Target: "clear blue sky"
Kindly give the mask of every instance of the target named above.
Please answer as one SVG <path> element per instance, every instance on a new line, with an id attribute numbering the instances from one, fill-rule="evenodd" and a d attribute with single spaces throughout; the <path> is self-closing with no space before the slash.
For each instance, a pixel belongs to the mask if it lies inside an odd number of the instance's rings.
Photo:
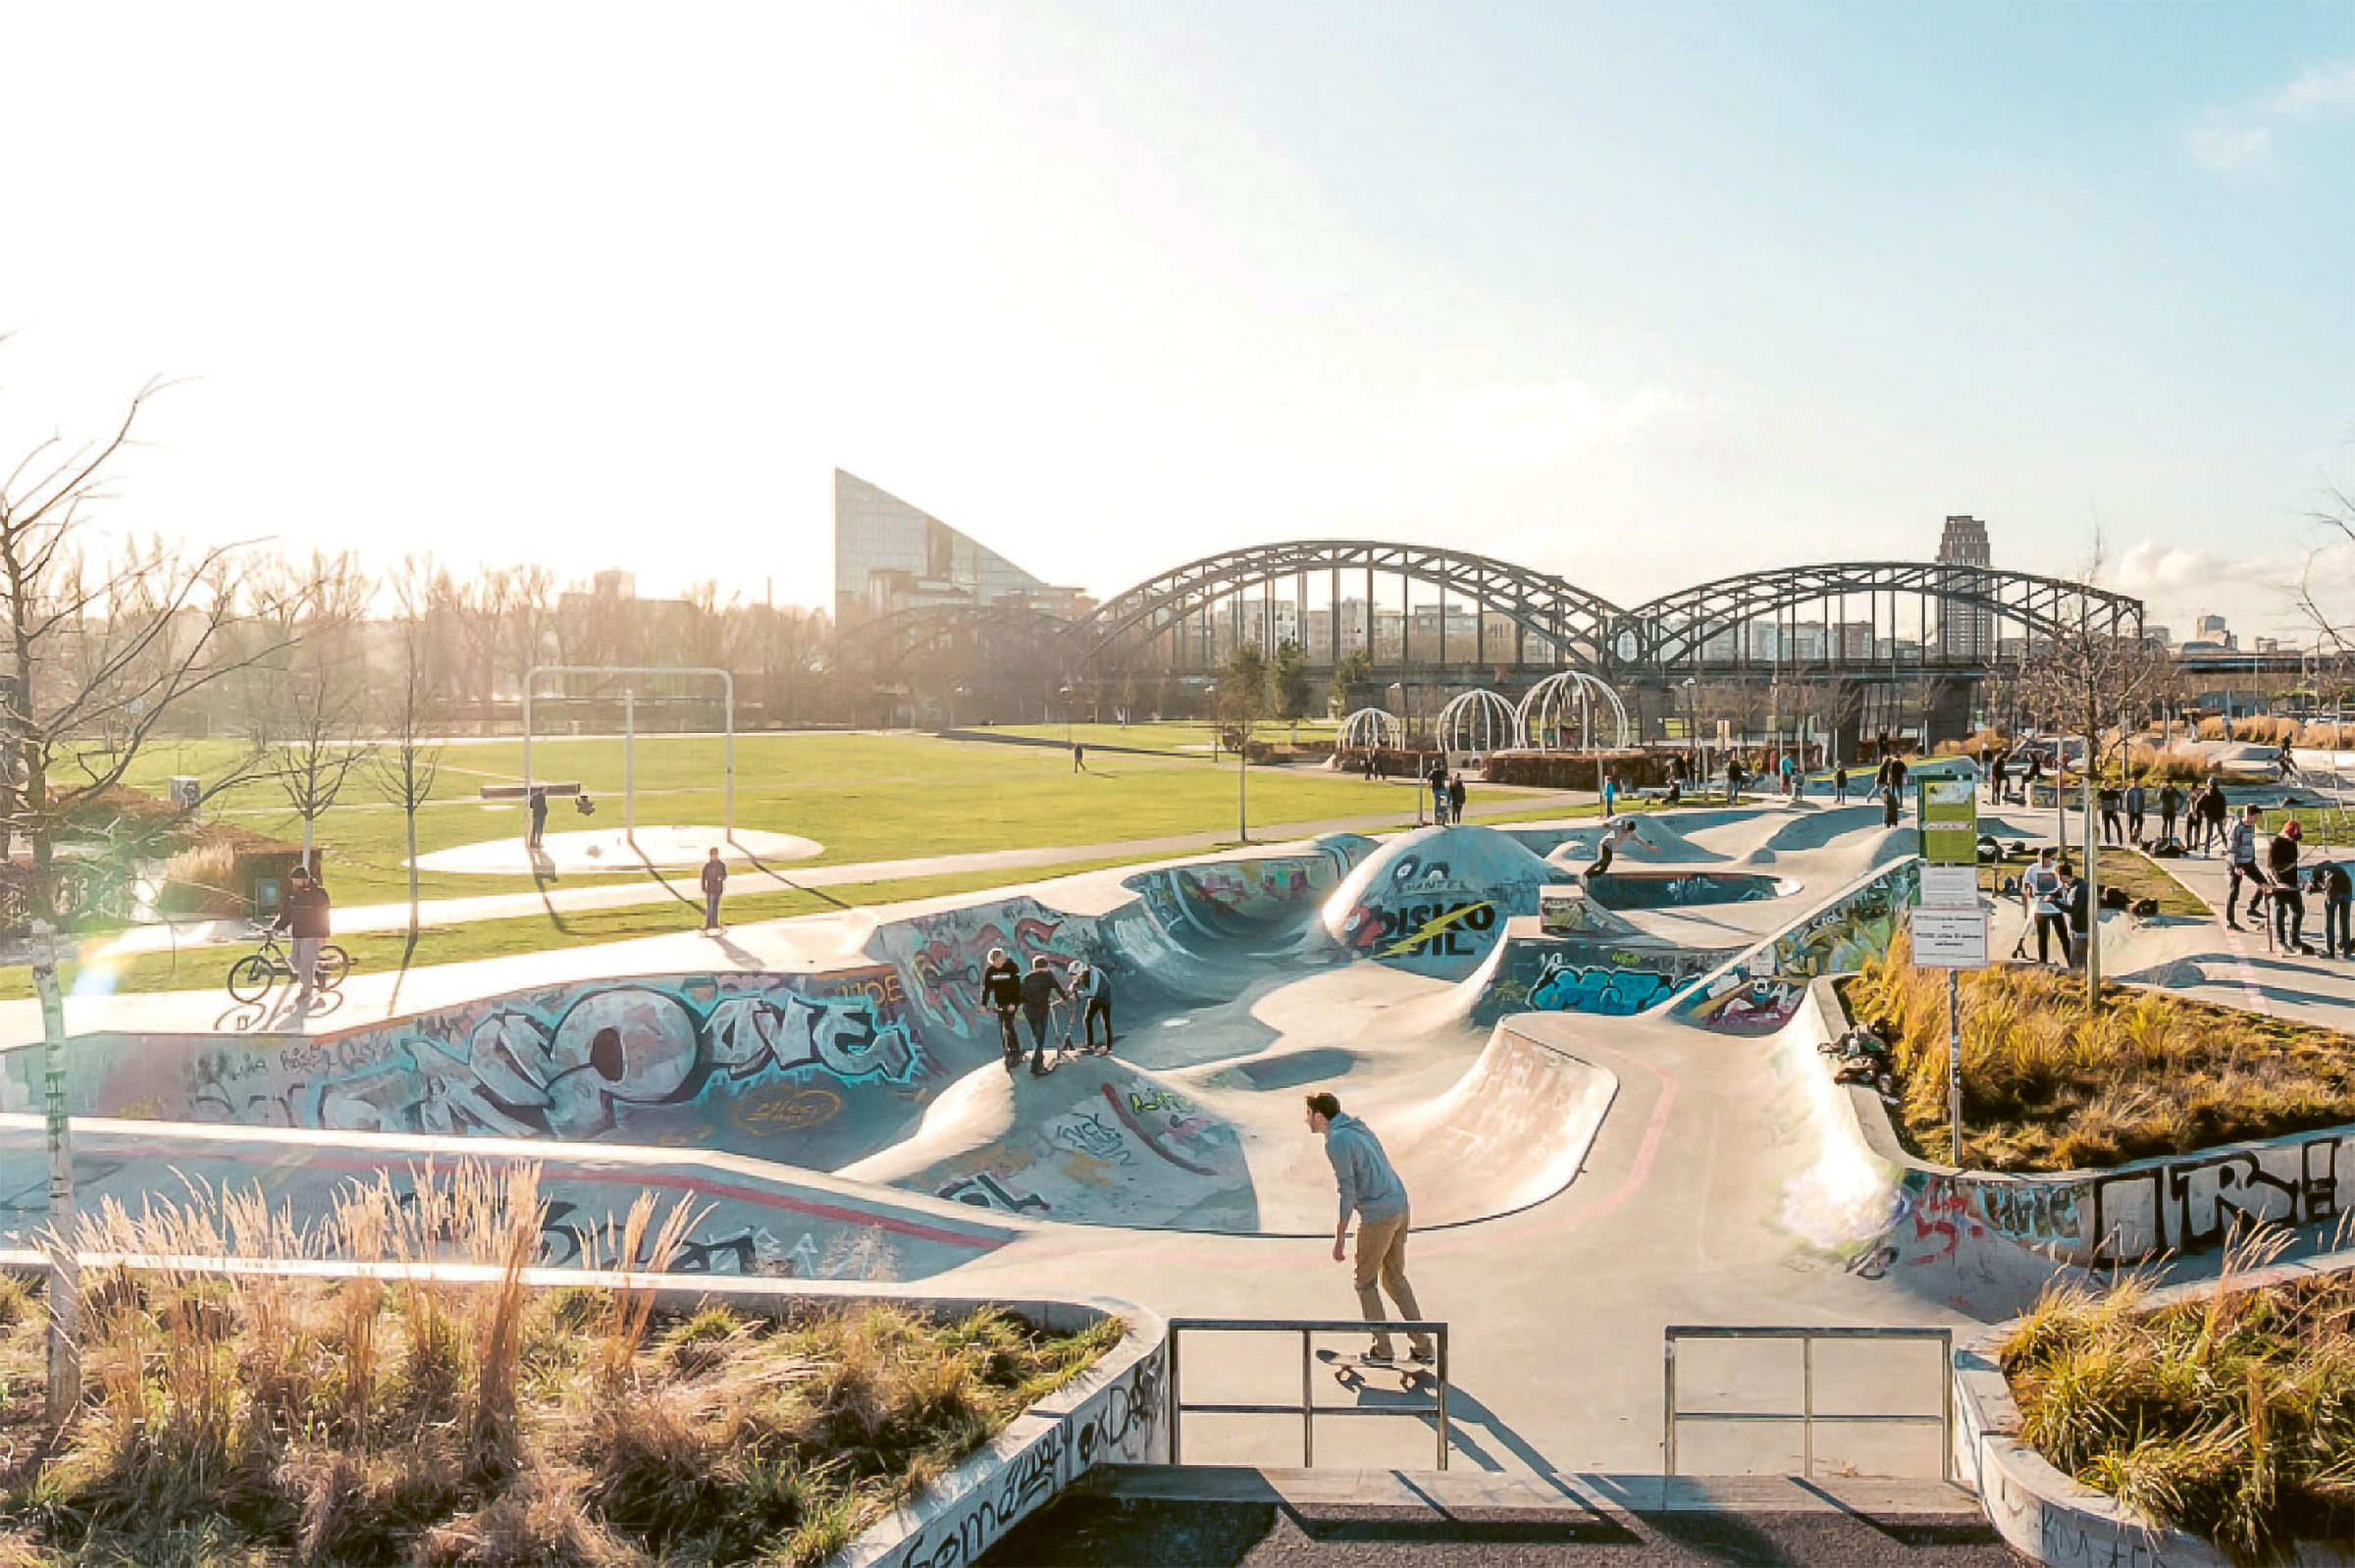
<path id="1" fill-rule="evenodd" d="M 815 603 L 826 596 L 827 475 L 839 464 L 943 516 L 1044 574 L 1108 592 L 1179 558 L 1250 540 L 1339 533 L 1450 542 L 1559 571 L 1625 602 L 1706 576 L 1784 561 L 1927 552 L 1947 511 L 1986 517 L 2001 563 L 2068 572 L 2103 532 L 2110 575 L 2174 623 L 2216 608 L 2246 630 L 2292 629 L 2286 596 L 2329 484 L 2355 485 L 2355 4 L 868 4 L 823 7 L 16 8 L 0 24 L 14 84 L 0 111 L 17 230 L 0 265 L 0 430 L 86 427 L 148 373 L 181 375 L 114 514 L 123 526 L 488 560 L 539 554 L 570 573 L 619 563 L 657 593 L 699 578 Z M 2355 602 L 2355 562 L 2328 559 L 2328 590 Z"/>

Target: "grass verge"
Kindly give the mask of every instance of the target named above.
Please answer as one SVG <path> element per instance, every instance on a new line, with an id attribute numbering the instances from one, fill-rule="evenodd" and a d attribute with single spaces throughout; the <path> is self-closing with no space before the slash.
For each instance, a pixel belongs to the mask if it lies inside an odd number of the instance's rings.
<path id="1" fill-rule="evenodd" d="M 1964 1149 L 1955 1160 L 1946 1117 L 1948 1017 L 1945 973 L 1911 967 L 1908 942 L 1901 936 L 1884 959 L 1872 961 L 1844 989 L 1852 1013 L 1892 1038 L 1893 1069 L 1902 1102 L 1896 1124 L 1906 1145 L 1920 1157 L 1997 1173 L 2104 1168 L 2136 1159 L 2355 1123 L 2355 1040 L 2338 1033 L 2123 986 L 2106 986 L 2099 1007 L 2089 1011 L 2078 976 L 2038 967 L 2001 966 L 1961 975 Z"/>
<path id="2" fill-rule="evenodd" d="M 39 1405 L 42 1324 L 21 1285 L 5 1293 L 6 1458 L 0 1465 L 0 1558 L 71 1563 L 802 1564 L 817 1562 L 1094 1362 L 1124 1332 L 1113 1319 L 1073 1334 L 1046 1333 L 995 1309 L 935 1323 L 890 1303 L 826 1304 L 778 1321 L 713 1305 L 684 1316 L 654 1312 L 650 1294 L 602 1288 L 533 1291 L 520 1278 L 537 1253 L 542 1209 L 532 1169 L 497 1174 L 470 1165 L 402 1195 L 386 1179 L 347 1191 L 321 1228 L 303 1235 L 258 1200 L 198 1194 L 190 1205 L 104 1219 L 102 1244 L 155 1253 L 324 1247 L 383 1263 L 464 1258 L 497 1271 L 486 1283 L 226 1276 L 188 1270 L 92 1272 L 84 1351 L 89 1402 L 61 1437 L 43 1433 Z M 650 1197 L 615 1226 L 616 1252 L 658 1272 L 687 1227 L 684 1210 L 657 1222 Z"/>
<path id="3" fill-rule="evenodd" d="M 2265 1288 L 2234 1288 L 2232 1274 L 2263 1258 L 2244 1246 L 2228 1256 L 2226 1275 L 2212 1298 L 2153 1309 L 2139 1281 L 2099 1297 L 2079 1284 L 2051 1288 L 2004 1343 L 2000 1356 L 2022 1416 L 2022 1439 L 2058 1469 L 2158 1521 L 2206 1537 L 2240 1563 L 2280 1561 L 2292 1542 L 2355 1540 L 2355 1277 L 2342 1275 Z"/>

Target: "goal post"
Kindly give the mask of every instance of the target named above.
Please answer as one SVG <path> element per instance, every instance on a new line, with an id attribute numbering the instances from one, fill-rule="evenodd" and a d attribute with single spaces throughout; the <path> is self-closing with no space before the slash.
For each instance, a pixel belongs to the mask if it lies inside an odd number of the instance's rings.
<path id="1" fill-rule="evenodd" d="M 621 679 L 698 677 L 716 679 L 721 684 L 724 720 L 723 765 L 723 837 L 732 844 L 734 832 L 734 776 L 735 703 L 732 671 L 715 667 L 680 666 L 535 665 L 527 671 L 522 693 L 523 773 L 527 791 L 532 781 L 533 710 L 536 692 L 544 676 L 595 676 Z M 634 720 L 628 726 L 632 733 L 625 737 L 625 814 L 634 827 Z M 637 690 L 634 685 L 624 684 L 625 706 L 633 707 Z"/>

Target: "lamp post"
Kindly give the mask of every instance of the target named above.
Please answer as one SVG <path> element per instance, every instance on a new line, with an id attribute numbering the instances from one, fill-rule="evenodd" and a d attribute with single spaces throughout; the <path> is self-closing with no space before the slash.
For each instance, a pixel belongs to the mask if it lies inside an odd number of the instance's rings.
<path id="1" fill-rule="evenodd" d="M 1700 759 L 1697 752 L 1698 716 L 1697 678 L 1690 675 L 1681 683 L 1686 697 L 1687 716 L 1686 751 L 1688 771 L 1693 771 L 1698 768 Z"/>

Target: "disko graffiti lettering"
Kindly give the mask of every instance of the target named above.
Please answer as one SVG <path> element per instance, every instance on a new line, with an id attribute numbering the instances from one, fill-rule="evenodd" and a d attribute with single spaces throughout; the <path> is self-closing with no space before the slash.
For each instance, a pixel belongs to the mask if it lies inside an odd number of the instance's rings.
<path id="1" fill-rule="evenodd" d="M 616 1132 L 634 1113 L 694 1102 L 720 1088 L 737 1094 L 769 1082 L 792 1085 L 813 1098 L 781 1115 L 785 1126 L 824 1120 L 841 1102 L 831 1084 L 868 1080 L 904 1085 L 920 1070 L 916 1046 L 896 1012 L 897 979 L 886 969 L 828 978 L 820 995 L 805 995 L 787 978 L 760 974 L 556 987 L 427 1014 L 403 1022 L 262 1052 L 228 1045 L 199 1050 L 190 1058 L 185 1097 L 189 1115 L 198 1120 L 347 1130 L 595 1138 Z"/>
<path id="2" fill-rule="evenodd" d="M 1764 1034 L 1780 1029 L 1796 1012 L 1809 980 L 1821 974 L 1859 967 L 1866 959 L 1886 953 L 1918 887 L 1918 862 L 1910 860 L 1898 863 L 1753 951 L 1745 962 L 1721 971 L 1690 1006 L 1691 1016 L 1713 1029 L 1742 1034 Z"/>
<path id="3" fill-rule="evenodd" d="M 934 1516 L 876 1561 L 884 1568 L 961 1568 L 979 1559 L 1013 1526 L 1098 1464 L 1148 1461 L 1158 1456 L 1165 1404 L 1165 1350 L 1158 1346 L 1018 1452 L 994 1476 L 946 1499 Z"/>

